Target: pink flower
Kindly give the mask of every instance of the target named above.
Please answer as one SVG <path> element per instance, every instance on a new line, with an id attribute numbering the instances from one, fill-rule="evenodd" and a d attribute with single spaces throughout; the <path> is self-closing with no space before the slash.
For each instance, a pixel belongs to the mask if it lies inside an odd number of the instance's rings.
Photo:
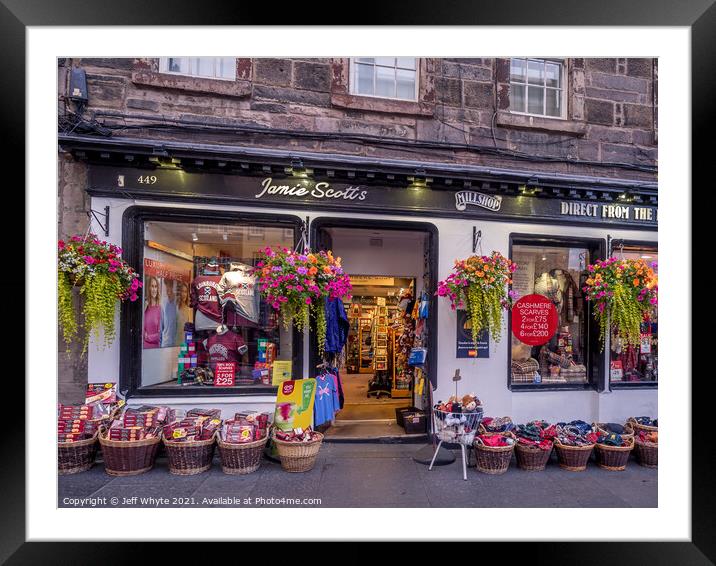
<path id="1" fill-rule="evenodd" d="M 312 299 L 309 297 L 308 296 L 305 300 L 305 302 L 308 306 L 309 305 L 312 303 Z"/>
<path id="2" fill-rule="evenodd" d="M 272 307 L 275 309 L 279 309 L 280 307 L 280 303 L 276 301 L 272 303 Z"/>
<path id="3" fill-rule="evenodd" d="M 89 256 L 83 256 L 83 258 L 86 264 L 91 265 L 97 262 L 95 260 L 93 257 Z"/>
<path id="4" fill-rule="evenodd" d="M 134 302 L 135 301 L 138 299 L 138 295 L 136 293 L 132 293 L 130 296 L 130 301 Z"/>

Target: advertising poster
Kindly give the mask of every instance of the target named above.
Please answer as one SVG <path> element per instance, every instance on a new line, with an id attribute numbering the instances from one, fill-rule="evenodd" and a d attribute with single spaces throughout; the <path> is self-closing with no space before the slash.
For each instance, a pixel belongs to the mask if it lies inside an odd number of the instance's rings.
<path id="1" fill-rule="evenodd" d="M 472 341 L 472 326 L 465 310 L 457 310 L 456 358 L 489 358 L 489 334 L 487 330 L 483 330 L 479 335 L 477 345 Z"/>
<path id="2" fill-rule="evenodd" d="M 274 425 L 278 428 L 284 430 L 291 430 L 297 428 L 306 429 L 312 425 L 316 383 L 314 378 L 298 380 L 291 380 L 283 382 L 278 389 L 274 419 Z"/>
<path id="3" fill-rule="evenodd" d="M 292 376 L 292 362 L 289 360 L 286 361 L 282 360 L 275 360 L 272 365 L 272 385 L 278 386 L 287 381 L 290 381 Z"/>
<path id="4" fill-rule="evenodd" d="M 159 348 L 177 346 L 183 342 L 183 334 L 184 322 L 192 322 L 192 310 L 189 304 L 189 293 L 191 278 L 191 267 L 187 266 L 186 270 L 156 260 L 144 258 L 144 283 L 143 328 L 143 348 Z"/>

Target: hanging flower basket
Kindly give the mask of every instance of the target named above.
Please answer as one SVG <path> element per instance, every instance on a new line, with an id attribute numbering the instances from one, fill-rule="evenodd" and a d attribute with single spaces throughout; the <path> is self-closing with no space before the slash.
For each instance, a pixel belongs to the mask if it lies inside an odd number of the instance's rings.
<path id="1" fill-rule="evenodd" d="M 68 242 L 58 240 L 58 314 L 60 327 L 65 341 L 68 347 L 77 339 L 80 329 L 84 330 L 82 356 L 86 353 L 90 337 L 93 333 L 99 343 L 101 329 L 104 336 L 103 346 L 109 346 L 115 338 L 115 312 L 117 301 L 129 300 L 134 301 L 138 299 L 138 292 L 142 285 L 138 275 L 121 257 L 122 249 L 99 239 L 90 233 L 87 237 L 75 235 Z M 77 319 L 73 293 L 75 287 L 79 289 L 81 301 L 81 324 Z"/>
<path id="2" fill-rule="evenodd" d="M 464 260 L 456 260 L 453 272 L 444 280 L 438 282 L 437 295 L 450 298 L 452 309 L 465 308 L 470 319 L 473 340 L 476 344 L 481 330 L 488 330 L 493 340 L 499 342 L 502 330 L 502 310 L 511 307 L 512 293 L 507 291 L 507 285 L 512 283 L 512 273 L 517 269 L 517 265 L 497 251 L 493 251 L 490 256 L 472 256 Z"/>
<path id="3" fill-rule="evenodd" d="M 268 247 L 263 250 L 264 258 L 257 263 L 256 275 L 259 280 L 259 286 L 262 296 L 279 313 L 286 329 L 293 325 L 301 332 L 308 324 L 311 315 L 315 318 L 316 324 L 319 354 L 323 354 L 325 348 L 326 330 L 326 319 L 325 310 L 327 301 L 349 299 L 352 288 L 349 276 L 342 270 L 340 257 L 334 257 L 331 251 L 311 253 L 309 249 L 302 253 L 279 247 L 273 248 Z"/>
<path id="4" fill-rule="evenodd" d="M 613 337 L 626 345 L 637 346 L 640 342 L 640 330 L 642 322 L 648 321 L 657 309 L 658 299 L 658 279 L 654 270 L 656 263 L 647 264 L 643 259 L 621 259 L 612 257 L 588 266 L 589 276 L 583 289 L 587 298 L 593 305 L 593 315 L 599 326 L 602 349 L 607 335 L 610 331 Z"/>

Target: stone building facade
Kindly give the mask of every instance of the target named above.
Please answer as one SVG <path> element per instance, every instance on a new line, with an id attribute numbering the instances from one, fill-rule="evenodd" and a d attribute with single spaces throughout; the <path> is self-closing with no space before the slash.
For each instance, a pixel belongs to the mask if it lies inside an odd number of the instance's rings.
<path id="1" fill-rule="evenodd" d="M 213 79 L 160 72 L 159 59 L 139 59 L 63 59 L 58 64 L 58 106 L 60 133 L 99 137 L 214 144 L 391 159 L 480 166 L 533 172 L 538 182 L 540 174 L 601 177 L 654 186 L 657 178 L 657 62 L 651 59 L 564 59 L 565 113 L 560 119 L 511 113 L 510 60 L 489 58 L 419 59 L 416 101 L 360 96 L 351 93 L 349 59 L 306 59 L 236 58 L 235 80 Z M 87 230 L 86 167 L 79 154 L 66 151 L 61 142 L 58 164 L 58 237 L 64 237 Z M 78 402 L 87 379 L 87 365 L 74 350 L 68 357 L 63 343 L 59 343 L 60 402 Z M 68 98 L 68 78 L 71 67 L 81 67 L 87 73 L 88 101 L 79 107 Z"/>

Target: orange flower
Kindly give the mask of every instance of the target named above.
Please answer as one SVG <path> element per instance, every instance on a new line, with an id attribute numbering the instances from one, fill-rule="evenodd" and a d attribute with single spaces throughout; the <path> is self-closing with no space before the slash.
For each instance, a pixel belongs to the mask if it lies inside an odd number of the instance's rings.
<path id="1" fill-rule="evenodd" d="M 323 271 L 324 273 L 329 274 L 331 273 L 331 270 L 329 266 L 324 266 Z M 311 268 L 311 269 L 315 269 L 316 268 Z M 310 270 L 309 269 L 309 274 L 310 272 Z"/>
<path id="2" fill-rule="evenodd" d="M 484 272 L 482 271 L 478 271 L 477 270 L 476 275 L 481 278 L 484 276 Z"/>
<path id="3" fill-rule="evenodd" d="M 495 278 L 494 277 L 490 277 L 490 283 L 494 282 L 495 280 Z"/>
<path id="4" fill-rule="evenodd" d="M 315 275 L 318 271 L 316 267 L 314 266 L 308 270 L 309 275 Z"/>
<path id="5" fill-rule="evenodd" d="M 639 284 L 640 283 L 638 278 L 636 278 L 633 280 L 633 284 L 636 288 Z"/>

